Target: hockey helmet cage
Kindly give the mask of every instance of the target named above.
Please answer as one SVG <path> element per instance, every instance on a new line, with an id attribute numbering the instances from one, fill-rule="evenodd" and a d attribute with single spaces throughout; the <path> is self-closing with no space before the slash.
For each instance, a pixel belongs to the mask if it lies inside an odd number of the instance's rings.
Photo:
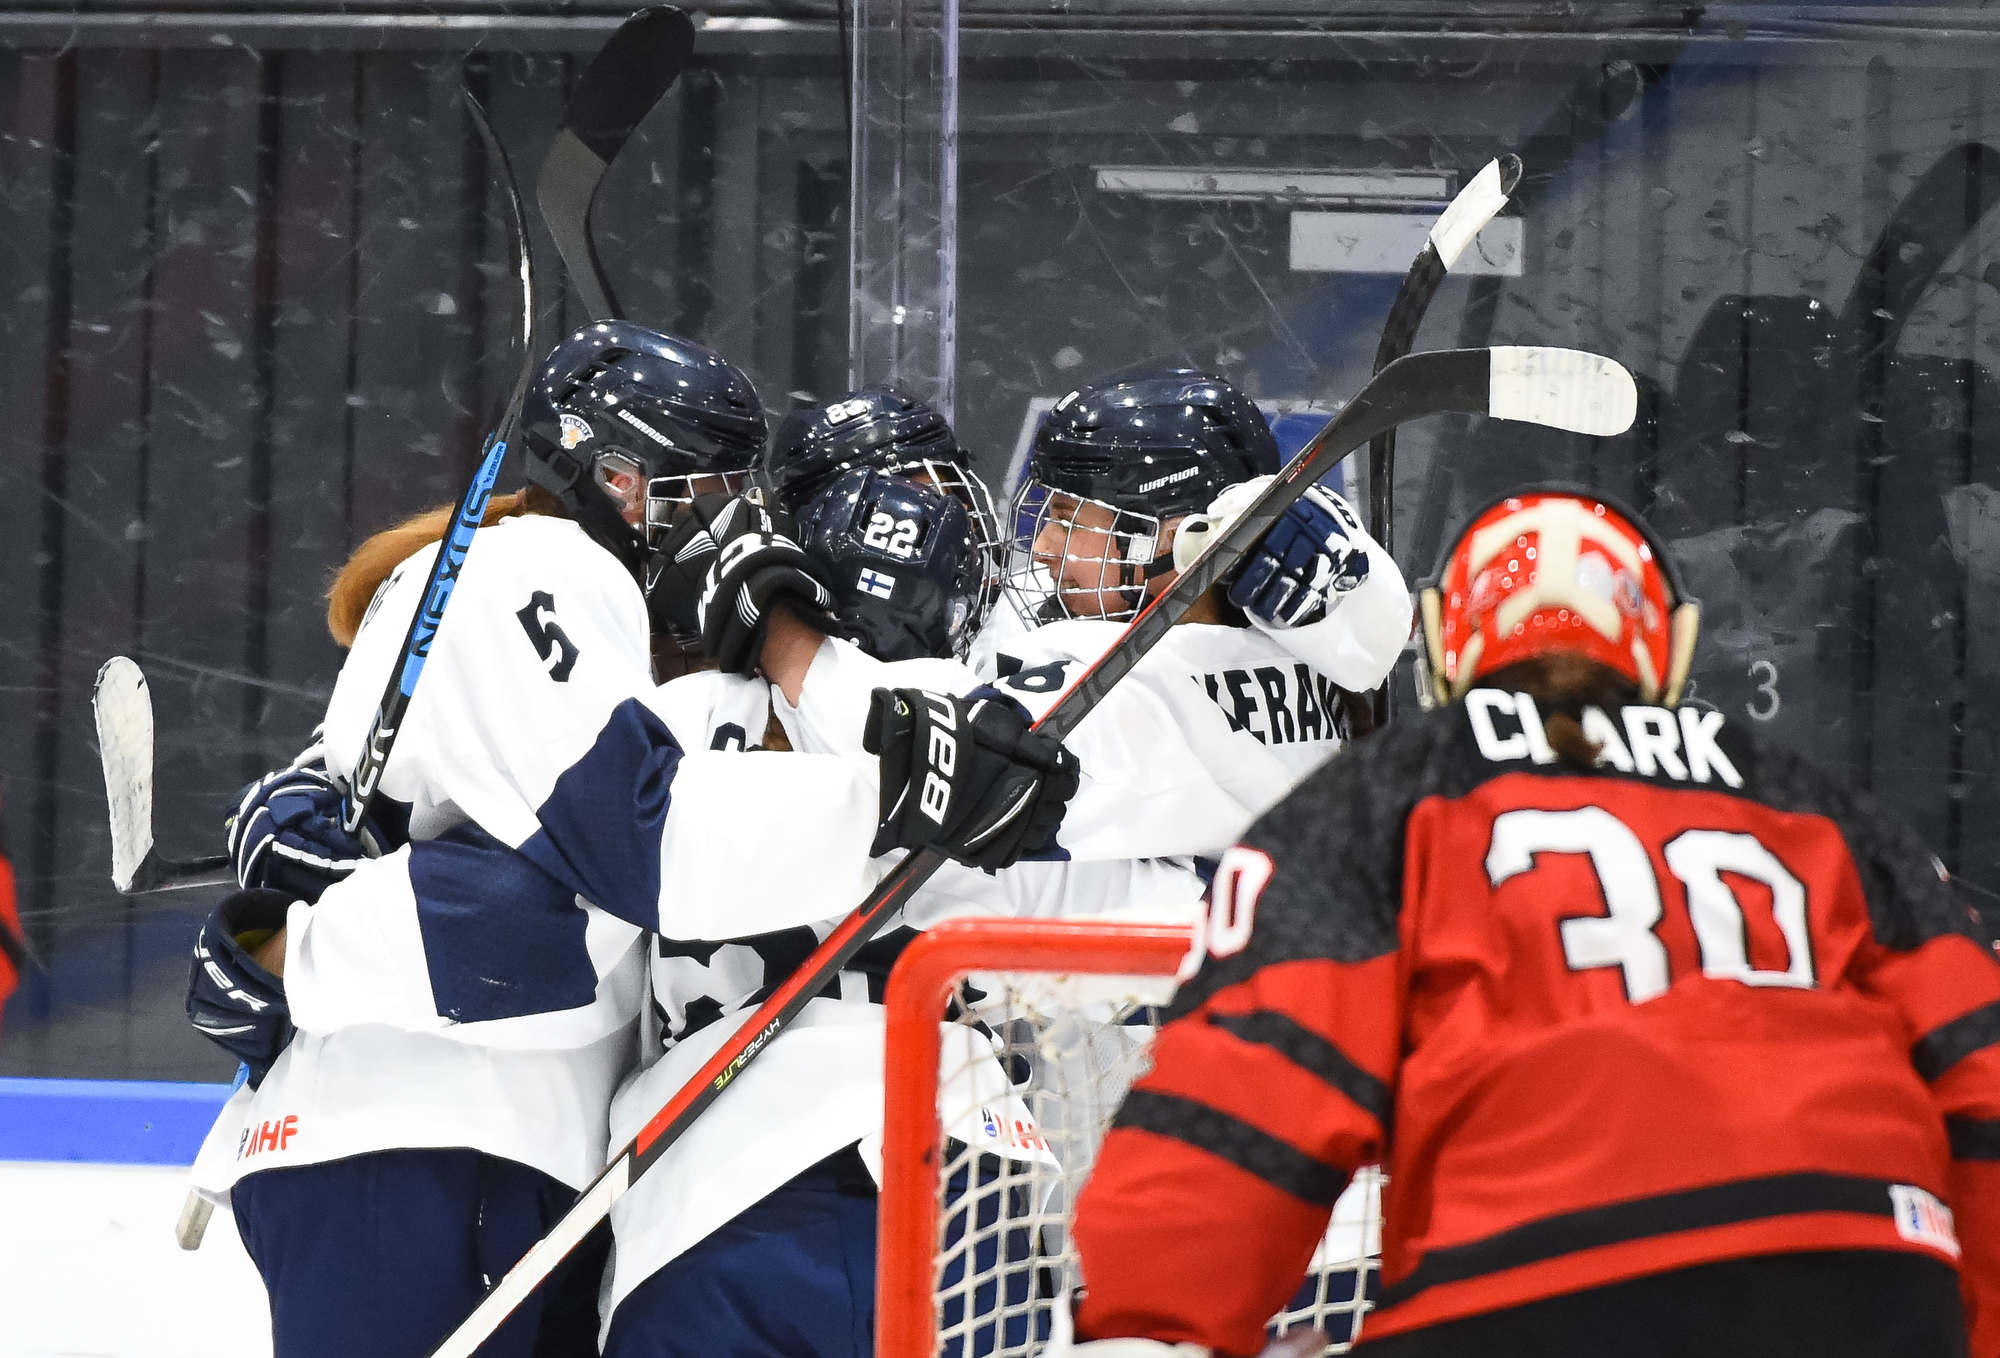
<path id="1" fill-rule="evenodd" d="M 1280 470 L 1280 451 L 1261 410 L 1226 379 L 1197 370 L 1176 368 L 1128 373 L 1080 387 L 1061 398 L 1045 415 L 1035 433 L 1028 473 L 1014 501 L 1014 540 L 1005 582 L 1023 618 L 1044 622 L 1062 616 L 1130 618 L 1144 602 L 1146 582 L 1172 570 L 1170 530 L 1173 520 L 1204 511 L 1226 487 Z"/>
<path id="2" fill-rule="evenodd" d="M 1478 511 L 1447 552 L 1435 580 L 1420 590 L 1420 693 L 1428 707 L 1461 698 L 1481 677 L 1550 651 L 1570 651 L 1599 662 L 1633 682 L 1644 701 L 1674 706 L 1685 688 L 1699 623 L 1699 604 L 1683 595 L 1663 546 L 1638 516 L 1595 490 L 1542 484 L 1512 491 Z"/>
<path id="3" fill-rule="evenodd" d="M 837 473 L 798 513 L 799 540 L 804 551 L 828 569 L 838 584 L 835 613 L 843 634 L 877 659 L 891 661 L 928 657 L 964 658 L 975 634 L 986 574 L 968 512 L 955 497 L 906 478 L 864 466 Z"/>
<path id="4" fill-rule="evenodd" d="M 649 591 L 658 573 L 650 549 L 696 492 L 718 490 L 735 493 L 747 488 L 768 433 L 763 412 L 748 376 L 715 352 L 696 343 L 624 321 L 602 321 L 583 327 L 554 347 L 525 395 L 522 418 L 527 480 L 555 495 L 591 537 L 620 559 Z"/>

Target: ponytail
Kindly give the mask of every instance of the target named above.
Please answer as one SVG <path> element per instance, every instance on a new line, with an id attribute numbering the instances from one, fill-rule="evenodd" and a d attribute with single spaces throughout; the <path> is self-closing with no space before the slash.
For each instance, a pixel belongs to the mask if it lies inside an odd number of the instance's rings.
<path id="1" fill-rule="evenodd" d="M 397 565 L 426 546 L 442 539 L 456 509 L 446 504 L 429 509 L 374 534 L 360 544 L 337 573 L 327 589 L 327 626 L 336 644 L 350 648 L 375 594 Z M 481 521 L 482 528 L 506 517 L 534 513 L 562 515 L 561 506 L 552 496 L 535 486 L 520 491 L 490 498 Z"/>
<path id="2" fill-rule="evenodd" d="M 1478 678 L 1477 686 L 1528 692 L 1545 714 L 1544 733 L 1550 749 L 1566 766 L 1593 768 L 1603 750 L 1585 734 L 1579 717 L 1587 705 L 1607 709 L 1639 700 L 1636 685 L 1609 667 L 1574 651 L 1552 650 Z"/>

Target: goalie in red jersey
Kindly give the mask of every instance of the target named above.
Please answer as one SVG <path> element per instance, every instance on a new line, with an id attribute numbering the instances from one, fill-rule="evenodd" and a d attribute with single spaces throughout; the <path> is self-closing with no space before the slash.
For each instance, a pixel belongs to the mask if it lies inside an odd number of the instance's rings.
<path id="1" fill-rule="evenodd" d="M 1437 709 L 1344 751 L 1252 827 L 1215 876 L 1201 969 L 1182 987 L 1156 1045 L 1156 1064 L 1119 1111 L 1074 1221 L 1085 1284 L 1074 1321 L 1081 1354 L 1252 1354 L 1306 1268 L 1335 1199 L 1358 1165 L 1385 1165 L 1381 1291 L 1356 1352 L 1378 1358 L 1529 1355 L 2000 1355 L 2000 966 L 1980 925 L 1921 843 L 1868 796 L 1710 712 L 1679 705 L 1698 617 L 1642 523 L 1593 493 L 1541 488 L 1514 493 L 1477 515 L 1422 598 L 1426 677 Z"/>

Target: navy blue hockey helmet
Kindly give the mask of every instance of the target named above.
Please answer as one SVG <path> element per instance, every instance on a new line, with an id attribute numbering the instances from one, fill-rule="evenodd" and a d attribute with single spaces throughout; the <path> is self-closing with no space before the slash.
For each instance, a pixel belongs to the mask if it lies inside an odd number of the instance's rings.
<path id="1" fill-rule="evenodd" d="M 877 659 L 890 661 L 927 657 L 965 657 L 976 630 L 985 573 L 969 514 L 956 498 L 900 476 L 861 466 L 837 474 L 797 514 L 802 549 L 830 570 L 838 585 L 836 615 L 844 634 Z"/>
<path id="2" fill-rule="evenodd" d="M 1204 510 L 1225 487 L 1279 470 L 1282 458 L 1262 411 L 1227 380 L 1199 370 L 1176 368 L 1123 374 L 1080 387 L 1064 396 L 1045 415 L 1034 436 L 1030 466 L 1014 505 L 1015 536 L 1005 581 L 1025 619 L 1042 622 L 1060 616 L 1131 617 L 1144 604 L 1147 582 L 1171 571 L 1171 529 L 1175 520 Z"/>
<path id="3" fill-rule="evenodd" d="M 927 461 L 962 467 L 967 458 L 946 418 L 927 403 L 887 383 L 863 387 L 835 400 L 797 409 L 781 420 L 762 464 L 764 482 L 779 506 L 796 513 L 840 472 L 850 467 L 867 466 L 899 472 Z"/>
<path id="4" fill-rule="evenodd" d="M 583 327 L 554 347 L 525 396 L 522 418 L 527 480 L 558 497 L 589 535 L 623 561 L 649 590 L 658 572 L 649 562 L 650 548 L 695 493 L 746 489 L 764 443 L 767 425 L 753 386 L 739 369 L 705 346 L 628 322 L 602 321 Z"/>
<path id="5" fill-rule="evenodd" d="M 762 464 L 762 479 L 775 504 L 796 514 L 843 470 L 868 466 L 938 488 L 960 501 L 968 512 L 986 579 L 975 614 L 975 628 L 998 595 L 1002 541 L 990 491 L 970 466 L 970 457 L 941 413 L 922 400 L 890 384 L 870 384 L 831 401 L 798 409 L 781 420 Z"/>

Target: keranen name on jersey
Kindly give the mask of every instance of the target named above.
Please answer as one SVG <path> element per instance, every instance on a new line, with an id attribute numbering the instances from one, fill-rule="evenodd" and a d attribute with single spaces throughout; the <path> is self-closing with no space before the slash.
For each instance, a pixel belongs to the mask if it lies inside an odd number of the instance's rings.
<path id="1" fill-rule="evenodd" d="M 1339 690 L 1330 679 L 1300 662 L 1288 668 L 1276 665 L 1225 669 L 1192 677 L 1226 716 L 1233 731 L 1246 732 L 1266 745 L 1346 738 L 1346 729 L 1341 717 Z"/>
<path id="2" fill-rule="evenodd" d="M 1600 763 L 1624 773 L 1702 784 L 1718 781 L 1733 790 L 1743 787 L 1742 775 L 1715 740 L 1724 725 L 1723 713 L 1686 706 L 1675 709 L 1631 704 L 1621 709 L 1622 722 L 1615 722 L 1597 707 L 1585 707 L 1580 720 L 1585 737 L 1601 748 Z M 1544 720 L 1530 694 L 1478 688 L 1465 696 L 1466 714 L 1481 756 L 1493 763 L 1523 762 L 1546 766 L 1557 761 L 1544 733 Z"/>

